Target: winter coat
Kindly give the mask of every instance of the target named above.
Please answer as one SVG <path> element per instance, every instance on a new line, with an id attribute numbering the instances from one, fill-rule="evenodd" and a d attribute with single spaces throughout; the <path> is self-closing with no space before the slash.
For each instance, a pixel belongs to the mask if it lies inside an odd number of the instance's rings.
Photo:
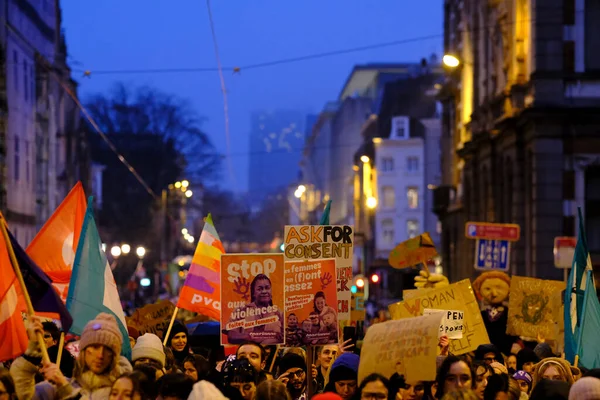
<path id="1" fill-rule="evenodd" d="M 19 400 L 60 400 L 78 398 L 82 400 L 104 400 L 109 398 L 112 385 L 118 376 L 124 373 L 131 372 L 132 368 L 128 360 L 124 357 L 120 357 L 114 364 L 110 372 L 103 375 L 97 375 L 89 370 L 79 374 L 74 373 L 74 378 L 68 379 L 68 383 L 60 387 L 46 381 L 35 384 L 35 375 L 39 371 L 39 367 L 23 357 L 18 357 L 11 366 L 10 373 L 14 380 L 16 393 Z M 31 342 L 25 354 L 32 357 L 41 357 L 37 343 Z"/>

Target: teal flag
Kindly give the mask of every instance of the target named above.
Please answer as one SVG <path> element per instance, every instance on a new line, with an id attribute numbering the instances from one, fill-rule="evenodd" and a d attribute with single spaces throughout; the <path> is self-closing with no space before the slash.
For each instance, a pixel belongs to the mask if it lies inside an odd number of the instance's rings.
<path id="1" fill-rule="evenodd" d="M 109 264 L 105 255 L 93 215 L 92 206 L 93 202 L 89 201 L 87 208 L 72 270 L 72 274 L 68 293 L 66 306 L 74 320 L 70 332 L 80 336 L 86 324 L 102 312 L 112 314 L 116 319 L 123 337 L 122 354 L 129 359 L 131 358 L 131 350 L 125 317 L 120 300 L 117 287 Z"/>
<path id="2" fill-rule="evenodd" d="M 320 221 L 319 225 L 330 225 L 330 209 L 332 201 L 330 200 L 329 199 L 326 205 L 322 216 Z"/>
<path id="3" fill-rule="evenodd" d="M 587 283 L 583 300 L 581 322 L 578 330 L 579 336 L 577 351 L 579 358 L 579 365 L 585 368 L 590 369 L 600 368 L 600 341 L 597 339 L 600 332 L 600 304 L 593 279 L 593 272 L 587 269 L 585 278 Z"/>
<path id="4" fill-rule="evenodd" d="M 569 362 L 573 364 L 577 350 L 577 334 L 581 325 L 582 316 L 587 277 L 584 272 L 591 269 L 591 265 L 581 210 L 579 208 L 579 230 L 577 242 L 571 270 L 569 275 L 565 292 L 564 303 L 564 325 L 565 357 Z"/>

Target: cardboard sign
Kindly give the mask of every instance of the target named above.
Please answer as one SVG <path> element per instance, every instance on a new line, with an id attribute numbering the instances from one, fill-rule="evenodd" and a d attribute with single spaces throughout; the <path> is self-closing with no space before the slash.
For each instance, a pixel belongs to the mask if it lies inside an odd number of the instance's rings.
<path id="1" fill-rule="evenodd" d="M 353 273 L 353 244 L 354 240 L 353 227 L 345 225 L 332 225 L 328 226 L 314 225 L 304 226 L 286 226 L 284 236 L 284 249 L 285 261 L 335 258 L 336 264 L 337 303 L 338 320 L 341 332 L 343 327 L 349 325 L 351 320 L 351 285 Z"/>
<path id="2" fill-rule="evenodd" d="M 428 290 L 424 294 L 388 306 L 392 319 L 400 319 L 413 317 L 422 315 L 424 309 L 455 310 L 464 310 L 464 329 L 462 339 L 450 340 L 450 353 L 457 355 L 464 354 L 476 350 L 479 345 L 489 343 L 489 339 L 480 311 L 479 305 L 476 300 L 472 289 L 470 280 L 466 279 L 442 288 Z"/>
<path id="3" fill-rule="evenodd" d="M 308 345 L 336 344 L 339 340 L 338 315 L 337 310 L 334 306 L 338 304 L 336 287 L 334 279 L 336 272 L 336 259 L 320 259 L 317 260 L 285 262 L 285 289 L 286 295 L 285 306 L 288 317 L 286 331 L 286 346 L 290 347 Z"/>
<path id="4" fill-rule="evenodd" d="M 357 294 L 352 294 L 351 313 L 352 326 L 356 326 L 356 322 L 364 322 L 365 318 L 366 318 L 365 299 L 364 293 L 355 293 Z"/>
<path id="5" fill-rule="evenodd" d="M 282 254 L 252 254 L 222 254 L 221 259 L 221 310 L 222 344 L 238 344 L 249 341 L 266 345 L 284 344 L 284 270 Z"/>
<path id="6" fill-rule="evenodd" d="M 417 289 L 411 289 L 403 290 L 403 300 L 406 300 L 414 298 L 423 295 L 429 291 L 434 290 L 433 288 L 421 288 Z"/>
<path id="7" fill-rule="evenodd" d="M 362 381 L 365 377 L 373 373 L 378 373 L 389 379 L 395 372 L 396 364 L 400 362 L 406 366 L 405 375 L 407 382 L 428 381 L 435 381 L 438 338 L 438 332 L 442 316 L 439 312 L 425 316 L 388 321 L 370 326 L 363 341 L 358 374 L 358 382 Z"/>
<path id="8" fill-rule="evenodd" d="M 388 261 L 391 266 L 398 269 L 409 268 L 425 262 L 437 256 L 438 253 L 432 240 L 428 232 L 412 238 L 397 245 L 390 253 Z"/>
<path id="9" fill-rule="evenodd" d="M 507 334 L 512 335 L 536 338 L 539 332 L 546 339 L 555 341 L 557 334 L 552 304 L 552 298 L 555 293 L 560 293 L 565 290 L 566 286 L 565 282 L 539 279 L 515 276 L 512 276 L 511 281 L 509 300 L 508 315 Z"/>
<path id="10" fill-rule="evenodd" d="M 164 300 L 157 303 L 147 305 L 136 310 L 131 317 L 126 317 L 127 326 L 136 329 L 140 336 L 146 333 L 151 333 L 156 335 L 162 339 L 164 334 L 168 328 L 169 323 L 175 309 L 175 305 L 168 300 Z"/>
<path id="11" fill-rule="evenodd" d="M 429 309 L 423 309 L 423 316 L 429 315 L 434 313 L 438 313 L 442 314 L 442 319 L 437 337 L 446 336 L 450 339 L 462 339 L 464 328 L 464 311 L 445 310 Z"/>

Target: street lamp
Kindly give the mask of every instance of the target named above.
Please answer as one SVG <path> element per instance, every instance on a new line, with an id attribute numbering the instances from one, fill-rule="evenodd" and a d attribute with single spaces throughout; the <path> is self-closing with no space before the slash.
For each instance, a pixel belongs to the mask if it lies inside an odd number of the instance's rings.
<path id="1" fill-rule="evenodd" d="M 188 190 L 185 192 L 185 196 L 188 198 L 192 197 L 193 193 L 192 190 Z"/>
<path id="2" fill-rule="evenodd" d="M 181 232 L 184 236 L 188 235 L 188 230 L 187 228 L 183 228 L 181 231 Z"/>
<path id="3" fill-rule="evenodd" d="M 194 237 L 190 235 L 190 236 L 187 237 L 187 239 L 190 244 L 194 243 Z"/>
<path id="4" fill-rule="evenodd" d="M 363 163 L 367 163 L 371 160 L 370 159 L 368 156 L 364 155 L 363 156 L 362 155 L 360 159 Z"/>
<path id="5" fill-rule="evenodd" d="M 378 203 L 376 198 L 372 196 L 371 196 L 367 198 L 366 202 L 366 206 L 370 209 L 374 209 L 376 208 Z"/>
<path id="6" fill-rule="evenodd" d="M 443 57 L 442 61 L 444 65 L 450 68 L 455 68 L 459 66 L 460 65 L 460 61 L 456 56 L 449 54 L 445 54 Z"/>
<path id="7" fill-rule="evenodd" d="M 111 254 L 114 258 L 118 258 L 121 254 L 122 252 L 120 247 L 115 245 L 111 249 Z"/>
<path id="8" fill-rule="evenodd" d="M 130 253 L 131 249 L 130 245 L 128 244 L 122 244 L 121 247 L 121 253 L 124 255 L 126 255 Z"/>
<path id="9" fill-rule="evenodd" d="M 176 189 L 180 189 L 182 186 L 182 182 L 178 181 L 174 183 L 174 185 Z"/>
<path id="10" fill-rule="evenodd" d="M 146 253 L 146 249 L 142 246 L 140 246 L 136 248 L 136 254 L 140 259 L 144 257 Z"/>
<path id="11" fill-rule="evenodd" d="M 187 188 L 189 185 L 189 181 L 187 180 L 183 180 L 182 182 L 181 180 L 181 185 L 183 188 Z"/>

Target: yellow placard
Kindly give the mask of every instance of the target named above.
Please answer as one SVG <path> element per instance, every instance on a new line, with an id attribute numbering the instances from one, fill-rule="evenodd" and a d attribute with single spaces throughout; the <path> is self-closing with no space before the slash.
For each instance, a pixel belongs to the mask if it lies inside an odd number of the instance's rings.
<path id="1" fill-rule="evenodd" d="M 489 339 L 480 311 L 479 306 L 476 300 L 472 289 L 470 280 L 467 279 L 441 288 L 429 290 L 420 295 L 405 300 L 388 306 L 392 319 L 401 319 L 415 317 L 423 314 L 423 310 L 427 308 L 431 309 L 448 310 L 463 310 L 465 313 L 463 339 L 450 340 L 450 352 L 457 355 L 464 354 L 475 350 L 480 344 L 489 344 Z"/>
<path id="2" fill-rule="evenodd" d="M 406 300 L 414 298 L 423 295 L 429 291 L 434 290 L 433 288 L 421 288 L 417 289 L 411 289 L 403 290 L 403 300 Z"/>
<path id="3" fill-rule="evenodd" d="M 425 262 L 437 256 L 438 253 L 432 240 L 428 232 L 398 244 L 390 253 L 388 261 L 391 266 L 398 269 L 408 268 Z"/>
<path id="4" fill-rule="evenodd" d="M 512 276 L 510 290 L 508 314 L 507 334 L 517 336 L 522 336 L 532 338 L 536 338 L 539 333 L 546 339 L 551 340 L 555 340 L 558 334 L 555 323 L 555 316 L 553 310 L 553 294 L 560 293 L 566 288 L 565 282 L 524 277 Z M 559 317 L 560 321 L 564 318 Z"/>
<path id="5" fill-rule="evenodd" d="M 405 372 L 406 382 L 429 381 L 435 380 L 436 374 L 436 363 L 438 339 L 438 332 L 441 320 L 443 314 L 437 313 L 426 316 L 387 321 L 370 326 L 363 341 L 358 376 L 359 383 L 369 374 L 378 373 L 389 379 L 396 371 L 396 365 L 400 362 L 408 367 Z"/>

